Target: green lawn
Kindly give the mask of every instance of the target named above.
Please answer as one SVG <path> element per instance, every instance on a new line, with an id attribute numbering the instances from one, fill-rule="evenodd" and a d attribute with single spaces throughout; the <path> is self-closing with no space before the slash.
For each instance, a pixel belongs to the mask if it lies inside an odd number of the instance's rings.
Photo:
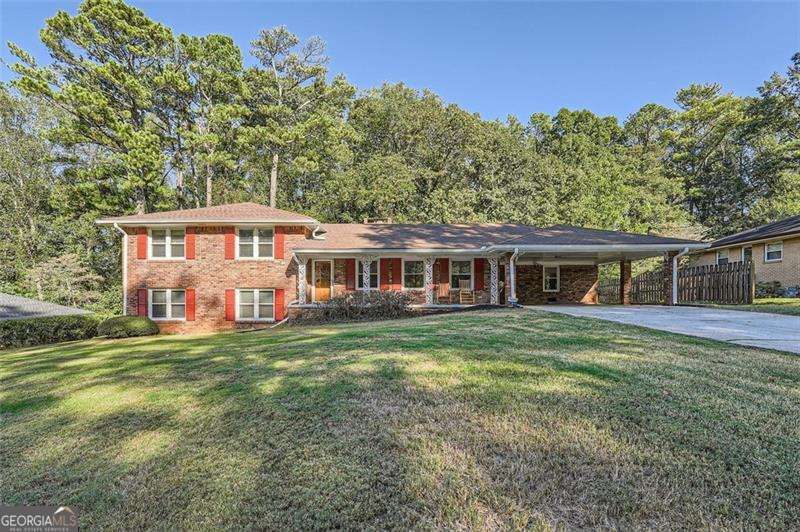
<path id="1" fill-rule="evenodd" d="M 753 311 L 800 316 L 800 298 L 760 298 L 755 300 L 751 305 L 710 305 L 716 308 L 720 308 L 732 310 Z"/>
<path id="2" fill-rule="evenodd" d="M 85 528 L 230 528 L 548 528 L 794 528 L 800 518 L 800 357 L 657 332 L 618 324 L 529 311 L 504 309 L 384 322 L 262 332 L 84 342 L 0 352 L 0 499 L 5 504 L 58 504 L 76 508 Z"/>

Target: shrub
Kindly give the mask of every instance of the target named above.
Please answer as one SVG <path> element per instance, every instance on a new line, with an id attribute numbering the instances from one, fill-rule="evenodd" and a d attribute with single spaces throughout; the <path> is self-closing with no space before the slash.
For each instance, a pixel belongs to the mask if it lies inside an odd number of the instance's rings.
<path id="1" fill-rule="evenodd" d="M 782 287 L 780 282 L 776 281 L 771 282 L 762 282 L 756 283 L 755 290 L 755 295 L 757 298 L 774 297 L 784 297 L 785 291 Z"/>
<path id="2" fill-rule="evenodd" d="M 124 338 L 129 337 L 154 335 L 159 333 L 158 326 L 149 318 L 142 316 L 118 316 L 107 319 L 98 326 L 97 335 L 109 338 Z"/>
<path id="3" fill-rule="evenodd" d="M 412 296 L 406 292 L 386 291 L 371 291 L 367 292 L 358 291 L 331 298 L 327 304 L 311 309 L 305 309 L 298 321 L 305 322 L 329 322 L 352 321 L 401 318 L 411 315 L 412 311 L 409 306 L 412 300 Z"/>
<path id="4" fill-rule="evenodd" d="M 97 335 L 98 318 L 93 315 L 71 315 L 67 316 L 60 316 L 29 318 L 0 321 L 0 348 L 21 347 L 91 338 Z"/>

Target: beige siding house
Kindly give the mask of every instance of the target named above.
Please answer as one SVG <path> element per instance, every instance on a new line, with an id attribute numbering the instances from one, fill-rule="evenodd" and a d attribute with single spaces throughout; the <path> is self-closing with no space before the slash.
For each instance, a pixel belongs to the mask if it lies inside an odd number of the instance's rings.
<path id="1" fill-rule="evenodd" d="M 693 265 L 723 264 L 730 262 L 747 261 L 752 259 L 755 266 L 756 278 L 757 283 L 779 282 L 783 288 L 800 286 L 800 215 L 799 215 L 751 229 L 714 241 L 708 249 L 695 255 Z"/>

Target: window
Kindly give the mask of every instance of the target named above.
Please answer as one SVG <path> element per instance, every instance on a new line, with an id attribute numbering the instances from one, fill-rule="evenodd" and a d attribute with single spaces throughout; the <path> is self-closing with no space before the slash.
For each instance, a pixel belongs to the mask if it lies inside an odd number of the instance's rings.
<path id="1" fill-rule="evenodd" d="M 239 289 L 237 292 L 237 320 L 259 321 L 264 320 L 274 320 L 274 289 Z"/>
<path id="2" fill-rule="evenodd" d="M 185 229 L 150 229 L 150 258 L 181 259 L 185 258 Z"/>
<path id="3" fill-rule="evenodd" d="M 272 228 L 239 228 L 237 232 L 238 234 L 238 258 L 260 259 L 273 258 L 273 239 L 274 233 Z"/>
<path id="4" fill-rule="evenodd" d="M 560 266 L 543 266 L 543 292 L 558 292 L 560 288 Z"/>
<path id="5" fill-rule="evenodd" d="M 379 286 L 378 281 L 378 275 L 379 261 L 375 260 L 370 263 L 369 280 L 369 289 L 378 289 Z M 363 264 L 361 260 L 356 259 L 357 265 L 357 285 L 358 289 L 363 289 Z"/>
<path id="6" fill-rule="evenodd" d="M 718 250 L 716 253 L 716 264 L 719 265 L 723 265 L 728 264 L 729 260 L 728 254 L 728 250 Z"/>
<path id="7" fill-rule="evenodd" d="M 472 261 L 469 260 L 465 261 L 451 260 L 451 288 L 454 289 L 462 289 L 460 288 L 472 289 Z"/>
<path id="8" fill-rule="evenodd" d="M 149 318 L 156 320 L 180 320 L 185 319 L 186 304 L 185 301 L 185 290 L 181 289 L 154 289 L 150 291 L 150 301 Z"/>
<path id="9" fill-rule="evenodd" d="M 765 246 L 765 262 L 775 262 L 782 260 L 783 242 L 778 242 L 776 243 L 770 243 Z"/>
<path id="10" fill-rule="evenodd" d="M 744 262 L 750 262 L 752 259 L 752 247 L 743 247 L 741 253 L 741 261 Z"/>
<path id="11" fill-rule="evenodd" d="M 412 261 L 403 261 L 403 285 L 405 289 L 419 289 L 424 288 L 424 273 L 425 269 L 423 261 L 414 260 Z"/>

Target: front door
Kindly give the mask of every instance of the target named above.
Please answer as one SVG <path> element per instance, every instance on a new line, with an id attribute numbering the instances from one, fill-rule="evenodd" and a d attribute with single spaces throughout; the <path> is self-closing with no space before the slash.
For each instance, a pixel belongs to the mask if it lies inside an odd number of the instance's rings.
<path id="1" fill-rule="evenodd" d="M 314 302 L 322 302 L 330 300 L 331 295 L 331 274 L 332 272 L 331 261 L 325 260 L 320 261 L 314 261 Z"/>

